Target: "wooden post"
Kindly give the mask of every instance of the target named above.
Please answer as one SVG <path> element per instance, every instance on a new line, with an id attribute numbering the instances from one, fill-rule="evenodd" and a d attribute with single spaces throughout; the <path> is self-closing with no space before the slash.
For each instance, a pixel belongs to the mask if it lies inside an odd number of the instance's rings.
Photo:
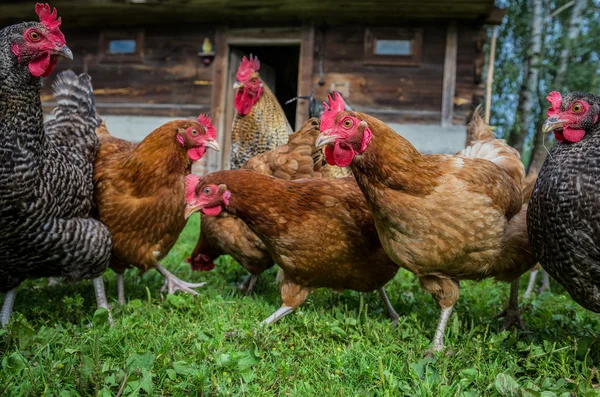
<path id="1" fill-rule="evenodd" d="M 313 66 L 314 50 L 315 32 L 314 25 L 306 25 L 302 27 L 300 51 L 299 69 L 298 74 L 298 85 L 297 96 L 306 96 L 310 95 L 313 85 Z M 296 116 L 296 124 L 295 129 L 298 130 L 309 117 L 308 104 L 308 100 L 302 99 L 297 101 Z"/>
<path id="2" fill-rule="evenodd" d="M 454 105 L 454 99 L 456 82 L 457 44 L 457 26 L 455 20 L 448 23 L 447 31 L 444 67 L 442 101 L 442 109 L 441 124 L 443 128 L 452 125 Z"/>
<path id="3" fill-rule="evenodd" d="M 496 46 L 497 36 L 497 27 L 494 25 L 491 43 L 490 52 L 489 62 L 487 75 L 486 90 L 485 116 L 485 122 L 489 124 L 491 115 L 492 90 L 494 69 L 495 57 Z"/>
<path id="4" fill-rule="evenodd" d="M 213 61 L 213 80 L 211 100 L 212 104 L 211 116 L 217 131 L 217 139 L 221 147 L 224 148 L 229 140 L 227 137 L 225 122 L 225 97 L 224 92 L 227 76 L 227 69 L 228 47 L 226 39 L 228 30 L 224 27 L 218 27 L 215 33 L 215 57 Z M 208 157 L 207 166 L 209 171 L 213 171 L 222 169 L 223 159 L 223 149 L 219 152 L 211 150 L 207 151 Z"/>

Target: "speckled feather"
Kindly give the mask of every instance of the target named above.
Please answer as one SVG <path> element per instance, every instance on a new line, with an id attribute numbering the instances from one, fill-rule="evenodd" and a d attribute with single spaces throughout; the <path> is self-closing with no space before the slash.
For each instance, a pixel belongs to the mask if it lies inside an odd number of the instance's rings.
<path id="1" fill-rule="evenodd" d="M 578 303 L 590 310 L 600 313 L 600 126 L 596 125 L 586 130 L 584 138 L 576 143 L 566 143 L 555 142 L 540 172 L 530 200 L 527 221 L 531 244 L 544 269 L 563 286 Z M 568 105 L 575 97 L 587 100 L 590 103 L 600 103 L 600 98 L 591 94 L 573 93 L 565 96 L 562 103 Z"/>
<path id="2" fill-rule="evenodd" d="M 93 208 L 92 174 L 88 159 L 95 153 L 97 145 L 94 132 L 97 121 L 83 92 L 92 95 L 88 77 L 64 74 L 63 87 L 71 87 L 72 95 L 65 93 L 57 94 L 57 120 L 47 124 L 45 134 L 40 96 L 41 80 L 30 75 L 26 64 L 19 64 L 10 50 L 11 39 L 37 23 L 26 23 L 8 27 L 0 31 L 0 156 L 2 160 L 0 167 L 0 293 L 15 287 L 26 278 L 57 276 L 70 280 L 98 277 L 108 265 L 111 246 L 110 233 L 101 223 L 89 217 Z M 69 139 L 69 146 L 65 145 L 64 138 Z"/>
<path id="3" fill-rule="evenodd" d="M 120 273 L 130 265 L 145 271 L 155 267 L 158 260 L 164 257 L 174 245 L 186 222 L 184 218 L 185 198 L 185 178 L 191 171 L 191 162 L 184 147 L 179 144 L 176 139 L 178 128 L 201 127 L 196 120 L 180 120 L 167 123 L 154 131 L 138 144 L 133 143 L 111 136 L 103 124 L 97 131 L 100 146 L 95 165 L 94 180 L 96 184 L 96 196 L 99 218 L 111 231 L 114 244 L 110 266 Z"/>
<path id="4" fill-rule="evenodd" d="M 301 129 L 290 135 L 288 143 L 265 153 L 259 154 L 248 161 L 243 168 L 282 179 L 291 180 L 314 177 L 331 177 L 331 175 L 349 173 L 348 169 L 344 169 L 326 164 L 321 149 L 315 148 L 315 141 L 320 131 L 320 124 L 318 119 L 314 118 L 305 122 Z M 230 255 L 247 270 L 252 274 L 256 275 L 273 266 L 273 261 L 261 240 L 240 220 L 228 214 L 223 213 L 216 217 L 202 215 L 200 235 L 196 246 L 192 254 L 192 259 L 201 254 L 206 255 L 212 260 L 224 254 Z"/>
<path id="5" fill-rule="evenodd" d="M 381 287 L 394 277 L 399 268 L 386 255 L 379 241 L 373 220 L 363 195 L 352 178 L 330 179 L 303 179 L 295 181 L 286 181 L 244 170 L 214 172 L 200 179 L 198 189 L 207 184 L 224 184 L 231 194 L 227 211 L 245 222 L 248 226 L 265 244 L 271 256 L 283 271 L 282 297 L 285 305 L 295 307 L 300 305 L 312 288 L 350 289 L 358 291 L 372 291 Z"/>
<path id="6" fill-rule="evenodd" d="M 236 169 L 240 168 L 249 160 L 253 157 L 287 143 L 289 134 L 293 132 L 282 109 L 275 96 L 264 82 L 264 90 L 260 98 L 247 115 L 243 116 L 237 112 L 233 121 L 232 132 L 232 144 L 231 159 L 230 163 L 231 169 Z"/>

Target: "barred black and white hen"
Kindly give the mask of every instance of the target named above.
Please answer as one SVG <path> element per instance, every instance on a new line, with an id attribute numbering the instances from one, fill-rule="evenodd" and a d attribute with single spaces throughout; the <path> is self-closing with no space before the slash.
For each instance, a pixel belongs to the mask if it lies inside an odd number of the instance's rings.
<path id="1" fill-rule="evenodd" d="M 578 92 L 566 94 L 563 99 L 560 93 L 554 91 L 547 98 L 551 104 L 544 127 L 544 133 L 553 132 L 557 140 L 541 169 L 531 197 L 527 219 L 529 239 L 542 267 L 566 289 L 574 300 L 587 309 L 600 313 L 600 122 L 600 96 Z"/>
<path id="2" fill-rule="evenodd" d="M 91 98 L 92 90 L 89 75 L 78 76 L 71 72 L 62 73 L 54 87 L 58 104 L 56 119 L 44 125 L 40 96 L 41 78 L 50 74 L 60 55 L 72 59 L 72 55 L 59 28 L 61 21 L 48 5 L 37 4 L 36 10 L 41 22 L 29 22 L 10 26 L 0 31 L 0 159 L 0 276 L 0 292 L 6 292 L 0 318 L 3 325 L 9 321 L 15 299 L 17 287 L 24 279 L 54 276 L 75 280 L 94 278 L 98 305 L 108 308 L 104 295 L 101 275 L 108 264 L 111 248 L 111 237 L 105 226 L 90 217 L 93 207 L 92 163 L 98 144 L 95 132 L 98 121 Z"/>

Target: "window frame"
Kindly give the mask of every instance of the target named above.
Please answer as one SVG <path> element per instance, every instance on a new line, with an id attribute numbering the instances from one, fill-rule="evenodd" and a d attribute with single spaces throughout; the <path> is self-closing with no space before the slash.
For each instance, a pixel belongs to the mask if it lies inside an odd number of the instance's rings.
<path id="1" fill-rule="evenodd" d="M 104 31 L 100 32 L 99 43 L 99 62 L 104 63 L 143 63 L 144 59 L 144 43 L 145 39 L 143 30 L 137 31 Z M 136 48 L 134 53 L 109 53 L 110 42 L 114 40 L 135 40 L 136 44 Z"/>
<path id="2" fill-rule="evenodd" d="M 423 29 L 419 28 L 365 28 L 364 51 L 364 65 L 371 65 L 408 66 L 416 67 L 420 66 L 421 62 L 423 38 Z M 410 41 L 411 55 L 379 55 L 375 53 L 376 45 L 376 40 L 405 40 Z"/>

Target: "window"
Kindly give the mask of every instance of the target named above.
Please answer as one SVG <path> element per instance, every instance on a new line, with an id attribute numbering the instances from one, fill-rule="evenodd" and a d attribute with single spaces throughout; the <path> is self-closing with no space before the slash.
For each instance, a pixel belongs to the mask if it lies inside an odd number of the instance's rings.
<path id="1" fill-rule="evenodd" d="M 100 33 L 99 48 L 100 53 L 99 58 L 100 62 L 107 63 L 136 63 L 143 62 L 143 55 L 144 35 L 143 31 L 134 32 L 107 31 Z"/>
<path id="2" fill-rule="evenodd" d="M 136 52 L 136 40 L 111 40 L 109 43 L 109 54 L 132 54 Z"/>
<path id="3" fill-rule="evenodd" d="M 422 29 L 414 29 L 374 28 L 365 30 L 365 64 L 373 65 L 419 66 L 421 60 L 422 38 Z"/>

